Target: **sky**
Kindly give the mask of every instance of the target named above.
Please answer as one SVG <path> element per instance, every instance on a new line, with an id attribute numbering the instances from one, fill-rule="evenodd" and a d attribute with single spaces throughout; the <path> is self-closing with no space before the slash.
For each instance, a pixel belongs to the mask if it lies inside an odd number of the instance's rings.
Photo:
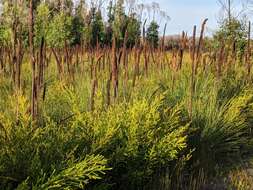
<path id="1" fill-rule="evenodd" d="M 205 18 L 209 18 L 207 25 L 207 34 L 210 35 L 217 29 L 220 9 L 220 5 L 218 4 L 217 0 L 140 0 L 145 4 L 155 2 L 159 4 L 161 9 L 165 11 L 170 16 L 171 20 L 167 24 L 167 34 L 172 35 L 176 34 L 180 34 L 183 30 L 189 33 L 192 33 L 193 27 L 195 24 L 199 29 L 202 22 Z M 161 27 L 165 23 L 161 21 Z"/>
<path id="2" fill-rule="evenodd" d="M 150 5 L 154 2 L 160 5 L 160 9 L 166 12 L 167 15 L 171 17 L 170 21 L 166 21 L 162 20 L 158 17 L 154 18 L 159 22 L 160 28 L 160 35 L 164 34 L 163 33 L 163 29 L 166 22 L 167 26 L 166 35 L 176 35 L 181 34 L 183 30 L 189 34 L 192 34 L 193 26 L 196 25 L 198 29 L 198 32 L 200 32 L 201 25 L 204 20 L 208 17 L 208 21 L 206 26 L 205 35 L 212 36 L 213 33 L 218 29 L 219 25 L 218 21 L 220 20 L 221 12 L 221 5 L 218 1 L 220 0 L 125 0 L 125 2 L 135 2 L 138 4 Z M 243 10 L 244 6 L 248 0 L 231 0 L 232 4 L 232 11 L 233 15 L 235 15 Z M 152 21 L 152 15 L 151 17 L 146 13 L 142 18 L 142 22 L 146 18 L 150 18 L 148 22 Z M 106 2 L 102 7 L 104 10 L 106 12 L 108 4 Z M 87 0 L 90 1 L 98 1 L 107 2 L 110 0 Z M 104 15 L 106 18 L 106 13 Z M 226 1 L 222 0 L 220 1 Z"/>

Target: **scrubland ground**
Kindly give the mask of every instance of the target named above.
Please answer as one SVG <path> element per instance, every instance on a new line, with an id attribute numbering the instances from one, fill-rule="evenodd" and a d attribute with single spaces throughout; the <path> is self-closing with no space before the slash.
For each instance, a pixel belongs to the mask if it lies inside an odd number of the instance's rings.
<path id="1" fill-rule="evenodd" d="M 63 73 L 58 73 L 57 64 L 53 58 L 49 58 L 45 66 L 45 81 L 38 95 L 38 114 L 36 120 L 31 119 L 31 72 L 29 62 L 29 57 L 25 56 L 21 76 L 22 81 L 20 90 L 16 88 L 6 66 L 6 72 L 2 71 L 0 77 L 0 189 L 35 189 L 145 189 L 206 189 L 210 188 L 219 189 L 218 184 L 222 184 L 223 189 L 251 190 L 253 186 L 250 162 L 252 158 L 253 142 L 252 134 L 253 112 L 253 100 L 252 75 L 247 73 L 246 64 L 238 60 L 231 64 L 230 58 L 222 62 L 217 62 L 210 57 L 202 57 L 196 72 L 192 68 L 192 61 L 190 54 L 186 52 L 179 68 L 178 55 L 168 52 L 154 51 L 146 66 L 144 55 L 136 50 L 128 51 L 128 62 L 121 62 L 118 67 L 117 74 L 113 72 L 111 51 L 100 50 L 94 54 L 82 54 L 71 67 L 69 72 L 66 64 Z"/>

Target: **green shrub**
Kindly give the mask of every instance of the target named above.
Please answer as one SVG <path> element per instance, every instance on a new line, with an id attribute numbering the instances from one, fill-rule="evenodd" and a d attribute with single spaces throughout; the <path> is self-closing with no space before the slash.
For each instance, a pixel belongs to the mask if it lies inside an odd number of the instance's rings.
<path id="1" fill-rule="evenodd" d="M 218 99 L 200 104 L 198 106 L 195 110 L 191 127 L 197 131 L 190 137 L 190 147 L 195 148 L 193 155 L 191 166 L 197 170 L 204 169 L 206 176 L 213 176 L 223 174 L 244 162 L 247 162 L 252 156 L 253 141 L 252 140 L 251 125 L 253 117 L 252 111 L 253 95 L 252 90 L 245 90 L 238 95 L 232 98 L 227 102 L 220 106 L 219 105 Z"/>

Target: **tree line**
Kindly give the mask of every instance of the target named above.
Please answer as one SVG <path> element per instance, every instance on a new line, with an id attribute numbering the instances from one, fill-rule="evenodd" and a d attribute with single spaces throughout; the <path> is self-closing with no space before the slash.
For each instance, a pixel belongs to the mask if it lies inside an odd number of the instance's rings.
<path id="1" fill-rule="evenodd" d="M 76 1 L 70 0 L 59 0 L 55 1 L 49 0 L 3 0 L 0 4 L 0 70 L 12 77 L 13 85 L 17 92 L 22 91 L 21 78 L 21 69 L 26 53 L 29 53 L 32 69 L 32 100 L 31 113 L 35 119 L 38 107 L 38 98 L 45 87 L 44 83 L 45 67 L 51 60 L 51 55 L 54 57 L 57 64 L 58 77 L 63 79 L 63 73 L 67 73 L 74 78 L 72 62 L 75 54 L 76 60 L 87 51 L 95 53 L 100 48 L 118 49 L 122 48 L 126 48 L 140 47 L 140 42 L 145 40 L 151 48 L 157 48 L 159 43 L 159 26 L 156 20 L 158 14 L 163 17 L 168 19 L 165 12 L 161 11 L 158 4 L 154 3 L 150 6 L 140 5 L 133 1 L 115 0 L 117 1 L 110 0 L 105 4 L 101 1 L 93 1 L 87 2 L 83 0 Z M 146 27 L 147 19 L 142 22 L 144 11 L 150 15 L 152 11 L 152 22 Z M 108 16 L 103 16 L 104 12 Z M 102 9 L 107 6 L 106 10 Z M 68 65 L 66 69 L 64 65 Z"/>
<path id="2" fill-rule="evenodd" d="M 127 33 L 127 47 L 131 48 L 140 42 L 141 38 L 141 33 L 144 32 L 148 41 L 152 46 L 157 47 L 159 39 L 159 26 L 154 17 L 145 32 L 142 20 L 140 15 L 145 7 L 142 5 L 132 4 L 130 10 L 127 12 L 124 6 L 126 3 L 122 0 L 115 1 L 111 0 L 105 5 L 107 9 L 103 11 L 103 6 L 93 2 L 87 3 L 83 0 L 78 1 L 68 0 L 60 0 L 56 1 L 46 0 L 43 1 L 35 0 L 33 8 L 34 16 L 34 42 L 36 47 L 40 47 L 44 40 L 49 47 L 57 48 L 61 48 L 66 45 L 71 46 L 81 45 L 85 47 L 94 48 L 98 45 L 107 47 L 111 47 L 113 37 L 117 38 L 117 46 L 120 47 L 123 43 L 125 34 Z M 27 21 L 29 5 L 28 1 L 22 0 L 5 0 L 1 2 L 0 23 L 0 42 L 1 46 L 14 46 L 19 43 L 24 48 L 28 46 L 28 19 Z M 149 7 L 150 8 L 156 9 L 154 5 Z M 104 12 L 107 16 L 103 16 Z M 139 9 L 135 8 L 133 7 L 139 7 Z"/>

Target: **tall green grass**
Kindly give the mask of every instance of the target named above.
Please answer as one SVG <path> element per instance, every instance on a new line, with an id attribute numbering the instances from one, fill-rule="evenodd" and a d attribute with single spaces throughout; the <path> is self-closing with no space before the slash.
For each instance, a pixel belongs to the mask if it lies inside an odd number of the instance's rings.
<path id="1" fill-rule="evenodd" d="M 0 105 L 0 189 L 10 190 L 15 189 L 23 190 L 34 189 L 42 190 L 47 189 L 120 189 L 202 189 L 214 181 L 228 177 L 235 169 L 248 163 L 252 158 L 253 143 L 252 139 L 253 101 L 253 91 L 251 83 L 247 83 L 243 76 L 243 68 L 237 67 L 238 72 L 229 72 L 218 81 L 213 72 L 200 71 L 196 77 L 196 84 L 192 107 L 192 118 L 189 112 L 190 88 L 190 66 L 185 63 L 182 70 L 174 73 L 167 67 L 158 73 L 154 65 L 148 77 L 141 74 L 133 88 L 131 78 L 123 85 L 123 75 L 120 75 L 119 96 L 108 108 L 105 99 L 105 91 L 108 73 L 101 71 L 98 86 L 94 100 L 94 111 L 89 110 L 91 80 L 87 74 L 76 73 L 76 82 L 59 81 L 52 70 L 46 77 L 46 93 L 45 100 L 40 102 L 40 116 L 36 124 L 31 120 L 29 108 L 30 104 L 30 86 L 24 86 L 23 91 L 17 93 L 12 89 L 9 78 L 1 76 L 0 91 L 1 96 Z M 23 78 L 29 83 L 29 77 L 24 74 Z"/>

